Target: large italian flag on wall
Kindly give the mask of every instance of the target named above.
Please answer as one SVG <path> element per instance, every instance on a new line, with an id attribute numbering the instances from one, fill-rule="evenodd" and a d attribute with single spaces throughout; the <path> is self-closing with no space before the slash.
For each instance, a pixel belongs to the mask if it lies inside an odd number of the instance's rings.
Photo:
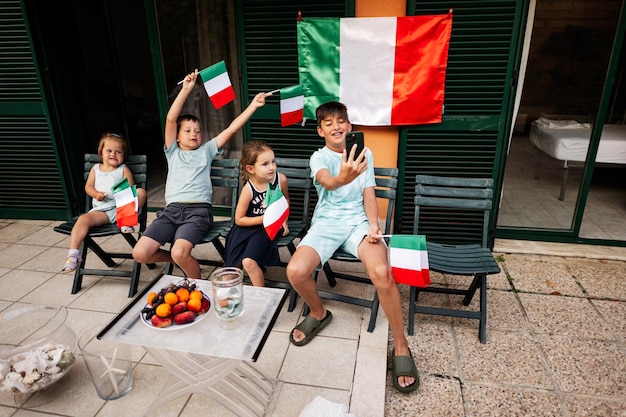
<path id="1" fill-rule="evenodd" d="M 305 117 L 315 119 L 315 109 L 322 103 L 333 100 L 342 101 L 348 108 L 350 120 L 353 124 L 376 126 L 424 124 L 441 122 L 443 109 L 445 79 L 452 22 L 452 13 L 442 15 L 370 18 L 315 18 L 303 19 L 297 26 L 300 82 L 304 89 L 305 101 Z"/>

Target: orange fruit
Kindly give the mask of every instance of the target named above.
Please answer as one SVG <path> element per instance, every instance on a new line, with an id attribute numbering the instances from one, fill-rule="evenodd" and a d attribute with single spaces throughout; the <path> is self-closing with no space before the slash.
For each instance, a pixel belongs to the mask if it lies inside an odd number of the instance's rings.
<path id="1" fill-rule="evenodd" d="M 159 295 L 155 292 L 152 292 L 148 294 L 147 298 L 147 302 L 149 305 L 153 305 L 153 303 L 154 299 Z"/>
<path id="2" fill-rule="evenodd" d="M 193 312 L 197 312 L 200 310 L 201 306 L 201 298 L 190 298 L 187 302 L 187 308 L 188 310 Z"/>
<path id="3" fill-rule="evenodd" d="M 171 312 L 171 306 L 168 304 L 165 303 L 158 305 L 155 311 L 156 315 L 160 317 L 166 317 L 170 316 Z"/>
<path id="4" fill-rule="evenodd" d="M 185 302 L 189 300 L 190 293 L 188 289 L 184 288 L 179 288 L 176 292 L 177 297 L 178 295 L 178 301 L 181 302 Z"/>
<path id="5" fill-rule="evenodd" d="M 198 298 L 196 299 L 201 299 L 203 298 L 203 294 L 202 291 L 197 290 L 193 290 L 189 295 L 189 299 Z"/>
<path id="6" fill-rule="evenodd" d="M 177 293 L 169 292 L 164 295 L 164 302 L 169 305 L 174 305 L 178 303 L 178 296 L 175 294 Z"/>

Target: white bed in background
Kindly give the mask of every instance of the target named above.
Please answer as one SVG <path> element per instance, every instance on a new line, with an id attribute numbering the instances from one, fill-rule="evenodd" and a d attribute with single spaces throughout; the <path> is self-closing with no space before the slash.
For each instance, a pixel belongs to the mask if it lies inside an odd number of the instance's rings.
<path id="1" fill-rule="evenodd" d="M 591 125 L 571 119 L 562 120 L 541 117 L 532 123 L 530 130 L 530 141 L 535 147 L 551 157 L 562 162 L 563 174 L 559 200 L 563 200 L 567 183 L 568 168 L 572 166 L 582 166 L 586 159 L 591 133 Z M 596 159 L 596 166 L 626 165 L 626 125 L 620 124 L 606 124 L 603 129 Z"/>

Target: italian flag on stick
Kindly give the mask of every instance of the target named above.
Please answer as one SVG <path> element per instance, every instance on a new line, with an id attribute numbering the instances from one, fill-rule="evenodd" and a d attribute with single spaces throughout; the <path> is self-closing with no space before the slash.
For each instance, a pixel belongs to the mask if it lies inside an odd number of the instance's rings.
<path id="1" fill-rule="evenodd" d="M 426 239 L 424 235 L 392 235 L 390 239 L 390 249 L 389 254 L 391 267 L 394 278 L 397 283 L 421 287 L 425 287 L 430 284 L 427 250 Z"/>
<path id="2" fill-rule="evenodd" d="M 299 85 L 288 87 L 280 89 L 280 103 L 281 125 L 283 127 L 301 122 L 303 119 L 304 103 L 304 93 L 303 88 Z"/>
<path id="3" fill-rule="evenodd" d="M 269 183 L 266 193 L 266 207 L 263 218 L 263 226 L 271 241 L 276 237 L 286 219 L 288 218 L 290 211 L 287 200 L 278 186 L 274 187 Z"/>
<path id="4" fill-rule="evenodd" d="M 227 71 L 226 66 L 224 61 L 221 61 L 200 71 L 199 74 L 204 82 L 204 86 L 211 101 L 216 109 L 218 109 L 234 100 L 235 96 L 234 90 Z"/>
<path id="5" fill-rule="evenodd" d="M 352 124 L 375 126 L 406 125 L 437 123 L 442 121 L 445 81 L 452 24 L 452 13 L 442 15 L 366 18 L 306 18 L 297 24 L 298 53 L 300 82 L 304 89 L 305 101 L 304 117 L 315 119 L 315 109 L 321 104 L 334 99 L 343 103 L 347 106 Z"/>
<path id="6" fill-rule="evenodd" d="M 136 226 L 138 223 L 138 202 L 136 190 L 136 185 L 130 185 L 128 179 L 125 178 L 111 189 L 115 200 L 117 209 L 116 210 L 116 219 L 118 227 L 129 226 Z"/>

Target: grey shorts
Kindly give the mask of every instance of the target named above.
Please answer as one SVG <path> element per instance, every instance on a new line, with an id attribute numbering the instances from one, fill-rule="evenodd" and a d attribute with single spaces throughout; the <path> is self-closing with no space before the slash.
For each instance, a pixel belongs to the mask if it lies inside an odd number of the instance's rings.
<path id="1" fill-rule="evenodd" d="M 321 264 L 326 263 L 337 249 L 341 248 L 356 257 L 358 257 L 357 252 L 360 244 L 369 231 L 369 224 L 367 221 L 357 225 L 334 225 L 330 228 L 328 224 L 313 224 L 301 241 L 298 246 L 304 245 L 309 246 L 317 252 L 321 260 Z"/>
<path id="2" fill-rule="evenodd" d="M 197 244 L 208 230 L 213 220 L 213 216 L 211 212 L 211 205 L 207 203 L 170 203 L 164 210 L 157 212 L 156 217 L 147 228 L 143 234 L 157 241 L 162 245 L 168 242 L 174 242 L 178 239 L 184 239 L 195 245 Z"/>

